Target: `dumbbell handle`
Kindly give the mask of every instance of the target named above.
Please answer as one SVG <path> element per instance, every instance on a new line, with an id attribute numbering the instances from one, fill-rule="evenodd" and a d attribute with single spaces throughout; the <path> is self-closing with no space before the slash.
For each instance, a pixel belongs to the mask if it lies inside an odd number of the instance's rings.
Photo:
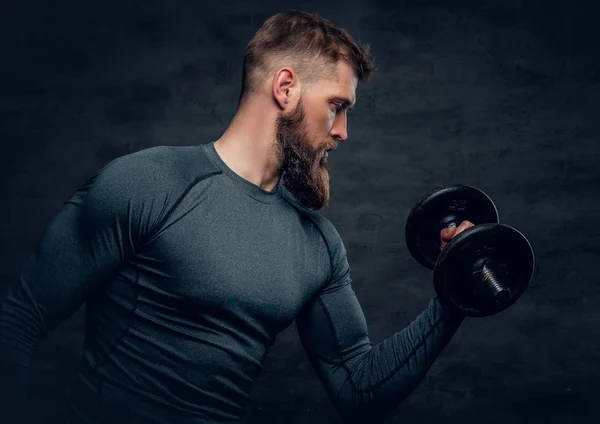
<path id="1" fill-rule="evenodd" d="M 509 301 L 511 298 L 511 292 L 509 288 L 502 284 L 498 276 L 494 272 L 489 261 L 484 261 L 483 267 L 478 275 L 484 290 L 497 304 L 502 304 Z M 446 228 L 456 228 L 460 224 L 455 221 L 451 221 L 446 226 Z"/>
<path id="2" fill-rule="evenodd" d="M 485 262 L 482 268 L 481 273 L 481 277 L 482 286 L 487 293 L 498 304 L 503 304 L 511 299 L 511 292 L 509 288 L 502 284 L 500 280 L 491 267 L 489 262 Z"/>

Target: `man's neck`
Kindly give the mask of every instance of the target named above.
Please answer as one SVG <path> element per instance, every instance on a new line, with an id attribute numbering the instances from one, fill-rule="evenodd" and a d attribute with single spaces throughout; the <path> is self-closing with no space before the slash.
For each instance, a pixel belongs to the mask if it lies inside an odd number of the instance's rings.
<path id="1" fill-rule="evenodd" d="M 266 113 L 261 114 L 259 105 L 248 105 L 238 111 L 224 134 L 215 142 L 215 149 L 221 158 L 236 174 L 267 191 L 274 191 L 281 177 L 281 165 L 277 160 L 274 149 L 276 136 L 274 120 L 270 120 Z"/>

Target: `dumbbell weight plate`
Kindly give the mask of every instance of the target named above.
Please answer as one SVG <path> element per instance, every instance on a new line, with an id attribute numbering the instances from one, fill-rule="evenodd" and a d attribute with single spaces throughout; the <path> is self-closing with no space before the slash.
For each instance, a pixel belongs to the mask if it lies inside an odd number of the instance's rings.
<path id="1" fill-rule="evenodd" d="M 509 307 L 523 294 L 532 279 L 535 263 L 535 258 L 531 245 L 525 236 L 514 228 L 500 224 L 482 224 L 468 229 L 454 237 L 442 251 L 436 262 L 433 275 L 435 290 L 441 301 L 458 310 L 467 316 L 478 317 L 488 316 L 499 312 Z M 496 279 L 510 291 L 510 296 L 506 297 L 499 304 L 497 298 L 493 298 L 482 279 L 482 265 L 488 262 Z"/>
<path id="2" fill-rule="evenodd" d="M 411 211 L 406 221 L 405 234 L 407 246 L 412 256 L 422 265 L 433 270 L 440 251 L 440 233 L 442 229 L 453 223 L 457 226 L 466 219 L 476 225 L 487 223 L 499 223 L 498 212 L 494 203 L 485 193 L 474 187 L 463 185 L 446 185 L 438 188 L 428 193 L 420 199 Z"/>

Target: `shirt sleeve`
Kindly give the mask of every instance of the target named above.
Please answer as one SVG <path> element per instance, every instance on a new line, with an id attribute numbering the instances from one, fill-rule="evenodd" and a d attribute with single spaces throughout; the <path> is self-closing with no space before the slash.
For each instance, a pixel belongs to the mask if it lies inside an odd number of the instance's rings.
<path id="1" fill-rule="evenodd" d="M 464 316 L 447 310 L 437 298 L 433 298 L 426 309 L 405 328 L 375 346 L 370 342 L 365 317 L 351 284 L 350 269 L 345 248 L 338 234 L 332 249 L 332 274 L 328 284 L 307 303 L 297 317 L 296 322 L 301 342 L 316 372 L 336 408 L 348 423 L 381 422 L 415 389 L 462 323 Z"/>
<path id="2" fill-rule="evenodd" d="M 95 174 L 64 203 L 62 208 L 45 229 L 31 254 L 25 262 L 16 280 L 9 285 L 7 292 L 0 304 L 0 422 L 7 423 L 15 422 L 24 409 L 27 395 L 30 363 L 36 343 L 48 331 L 54 328 L 77 310 L 91 293 L 117 272 L 120 264 L 127 260 L 163 212 L 163 202 L 158 198 L 150 198 L 150 193 L 154 193 L 161 173 L 152 170 L 148 152 L 124 156 L 115 159 Z"/>

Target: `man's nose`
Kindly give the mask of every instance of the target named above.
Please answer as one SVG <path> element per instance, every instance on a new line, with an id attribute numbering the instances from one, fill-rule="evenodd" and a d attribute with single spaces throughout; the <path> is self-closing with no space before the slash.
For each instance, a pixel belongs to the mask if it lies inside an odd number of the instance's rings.
<path id="1" fill-rule="evenodd" d="M 332 129 L 331 135 L 341 141 L 346 141 L 348 136 L 347 129 L 347 121 L 346 114 L 344 113 L 337 117 L 337 118 Z"/>

